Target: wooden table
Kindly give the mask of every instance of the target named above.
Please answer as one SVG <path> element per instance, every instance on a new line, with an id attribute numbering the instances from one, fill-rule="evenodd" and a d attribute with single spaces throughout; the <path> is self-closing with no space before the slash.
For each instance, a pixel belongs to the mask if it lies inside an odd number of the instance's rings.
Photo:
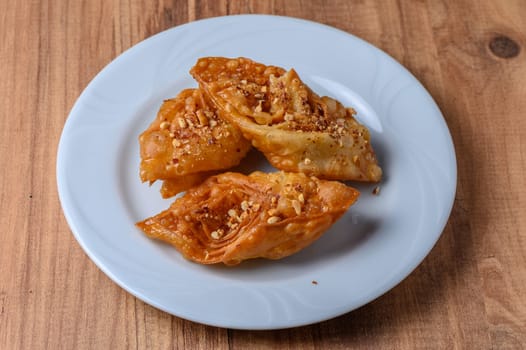
<path id="1" fill-rule="evenodd" d="M 257 1 L 198 1 L 98 0 L 88 1 L 0 1 L 0 194 L 0 349 L 162 348 L 231 349 L 261 348 L 336 349 L 358 348 L 365 349 L 526 349 L 526 57 L 522 47 L 526 44 L 526 2 L 522 1 Z M 95 74 L 125 49 L 162 30 L 197 19 L 239 13 L 265 13 L 300 17 L 331 25 L 365 39 L 395 57 L 426 86 L 442 110 L 452 134 L 458 158 L 458 186 L 455 206 L 443 235 L 426 260 L 400 285 L 370 304 L 338 318 L 312 326 L 278 331 L 239 331 L 209 327 L 174 317 L 143 303 L 113 283 L 87 257 L 69 231 L 58 200 L 55 171 L 56 152 L 61 130 L 73 103 Z"/>

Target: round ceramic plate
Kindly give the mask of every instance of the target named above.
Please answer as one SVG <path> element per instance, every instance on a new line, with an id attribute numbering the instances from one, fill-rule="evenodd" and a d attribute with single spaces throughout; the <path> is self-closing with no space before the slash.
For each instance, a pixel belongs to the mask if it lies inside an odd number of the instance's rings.
<path id="1" fill-rule="evenodd" d="M 122 54 L 99 73 L 81 95 L 71 111 L 60 140 L 57 163 L 58 190 L 65 215 L 74 235 L 89 257 L 116 283 L 145 302 L 177 316 L 209 325 L 243 329 L 275 329 L 309 324 L 338 316 L 361 306 L 383 294 L 401 281 L 424 259 L 439 237 L 446 223 L 453 203 L 456 184 L 456 164 L 453 144 L 443 117 L 433 100 L 423 87 L 406 69 L 380 50 L 349 34 L 317 23 L 283 17 L 248 15 L 215 18 L 193 22 L 165 31 L 142 42 Z M 187 261 L 171 246 L 146 238 L 133 224 L 166 208 L 173 201 L 161 199 L 157 183 L 150 187 L 139 180 L 139 153 L 138 136 L 154 118 L 162 100 L 175 96 L 181 89 L 197 86 L 188 72 L 198 58 L 204 56 L 248 57 L 263 63 L 296 69 L 304 81 L 318 94 L 331 96 L 356 109 L 359 120 L 370 129 L 374 146 L 385 175 L 378 195 L 372 195 L 374 185 L 354 184 L 362 193 L 358 202 L 320 239 L 296 255 L 277 261 L 259 259 L 245 262 L 236 267 L 204 266 Z M 244 162 L 240 171 L 273 170 L 263 158 L 254 151 Z"/>

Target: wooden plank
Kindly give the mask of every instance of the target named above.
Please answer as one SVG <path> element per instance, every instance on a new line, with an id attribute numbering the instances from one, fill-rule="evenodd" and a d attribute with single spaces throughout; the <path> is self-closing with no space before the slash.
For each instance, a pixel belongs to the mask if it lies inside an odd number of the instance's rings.
<path id="1" fill-rule="evenodd" d="M 524 54 L 526 39 L 526 2 L 518 0 L 494 1 L 286 1 L 208 1 L 126 0 L 77 2 L 44 0 L 24 2 L 0 1 L 0 163 L 4 165 L 0 179 L 0 304 L 0 349 L 80 348 L 297 349 L 383 349 L 434 348 L 521 349 L 526 343 L 526 213 L 526 117 L 526 62 Z M 415 74 L 435 98 L 445 116 L 455 144 L 458 161 L 458 187 L 455 205 L 444 234 L 425 261 L 401 284 L 377 300 L 356 311 L 316 325 L 285 330 L 261 332 L 227 330 L 201 325 L 174 317 L 141 302 L 113 283 L 90 261 L 74 239 L 61 212 L 55 182 L 56 151 L 63 124 L 75 100 L 92 78 L 118 54 L 153 34 L 191 20 L 238 13 L 267 13 L 310 19 L 353 33 L 386 51 Z"/>

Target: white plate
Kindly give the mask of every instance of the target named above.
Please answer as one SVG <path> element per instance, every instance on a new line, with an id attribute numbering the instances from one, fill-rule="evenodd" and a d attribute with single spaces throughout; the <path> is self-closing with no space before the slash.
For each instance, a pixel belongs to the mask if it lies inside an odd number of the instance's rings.
<path id="1" fill-rule="evenodd" d="M 165 31 L 142 42 L 122 54 L 96 76 L 76 102 L 65 125 L 58 149 L 57 176 L 60 198 L 66 218 L 77 240 L 96 265 L 124 289 L 148 303 L 174 315 L 210 325 L 244 329 L 275 329 L 309 324 L 337 316 L 362 306 L 395 286 L 423 260 L 438 239 L 447 221 L 453 202 L 456 185 L 456 161 L 451 137 L 439 109 L 421 84 L 405 69 L 382 51 L 347 33 L 316 23 L 284 17 L 246 15 L 214 18 L 190 23 Z M 373 185 L 356 185 L 363 192 L 357 204 L 318 241 L 298 254 L 279 261 L 258 260 L 246 262 L 237 267 L 203 266 L 186 261 L 170 246 L 148 239 L 133 224 L 166 208 L 171 201 L 161 199 L 156 185 L 150 187 L 140 182 L 138 174 L 139 154 L 137 137 L 155 116 L 162 100 L 176 95 L 181 89 L 197 85 L 187 72 L 201 56 L 245 56 L 264 63 L 295 69 L 317 93 L 334 97 L 358 110 L 358 118 L 371 129 L 373 143 L 385 174 L 379 197 L 372 195 Z M 255 156 L 245 162 L 244 170 L 271 169 L 266 162 Z"/>

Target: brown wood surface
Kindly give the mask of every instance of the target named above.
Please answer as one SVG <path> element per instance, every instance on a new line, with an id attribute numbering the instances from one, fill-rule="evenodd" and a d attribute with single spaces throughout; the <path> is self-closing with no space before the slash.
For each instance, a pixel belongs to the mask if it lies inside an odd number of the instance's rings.
<path id="1" fill-rule="evenodd" d="M 229 1 L 99 0 L 85 1 L 47 0 L 4 1 L 0 1 L 0 278 L 0 349 L 118 349 L 122 348 L 255 349 L 350 349 L 526 349 L 526 1 L 507 1 Z M 163 313 L 130 295 L 110 280 L 88 258 L 72 236 L 62 213 L 57 195 L 55 167 L 57 145 L 64 122 L 76 98 L 97 72 L 125 49 L 162 30 L 197 19 L 239 13 L 267 13 L 304 18 L 331 25 L 358 36 L 386 51 L 408 68 L 426 86 L 442 110 L 452 134 L 458 158 L 458 190 L 451 218 L 439 242 L 418 269 L 393 290 L 366 306 L 338 318 L 315 325 L 280 331 L 238 331 L 204 326 Z"/>

